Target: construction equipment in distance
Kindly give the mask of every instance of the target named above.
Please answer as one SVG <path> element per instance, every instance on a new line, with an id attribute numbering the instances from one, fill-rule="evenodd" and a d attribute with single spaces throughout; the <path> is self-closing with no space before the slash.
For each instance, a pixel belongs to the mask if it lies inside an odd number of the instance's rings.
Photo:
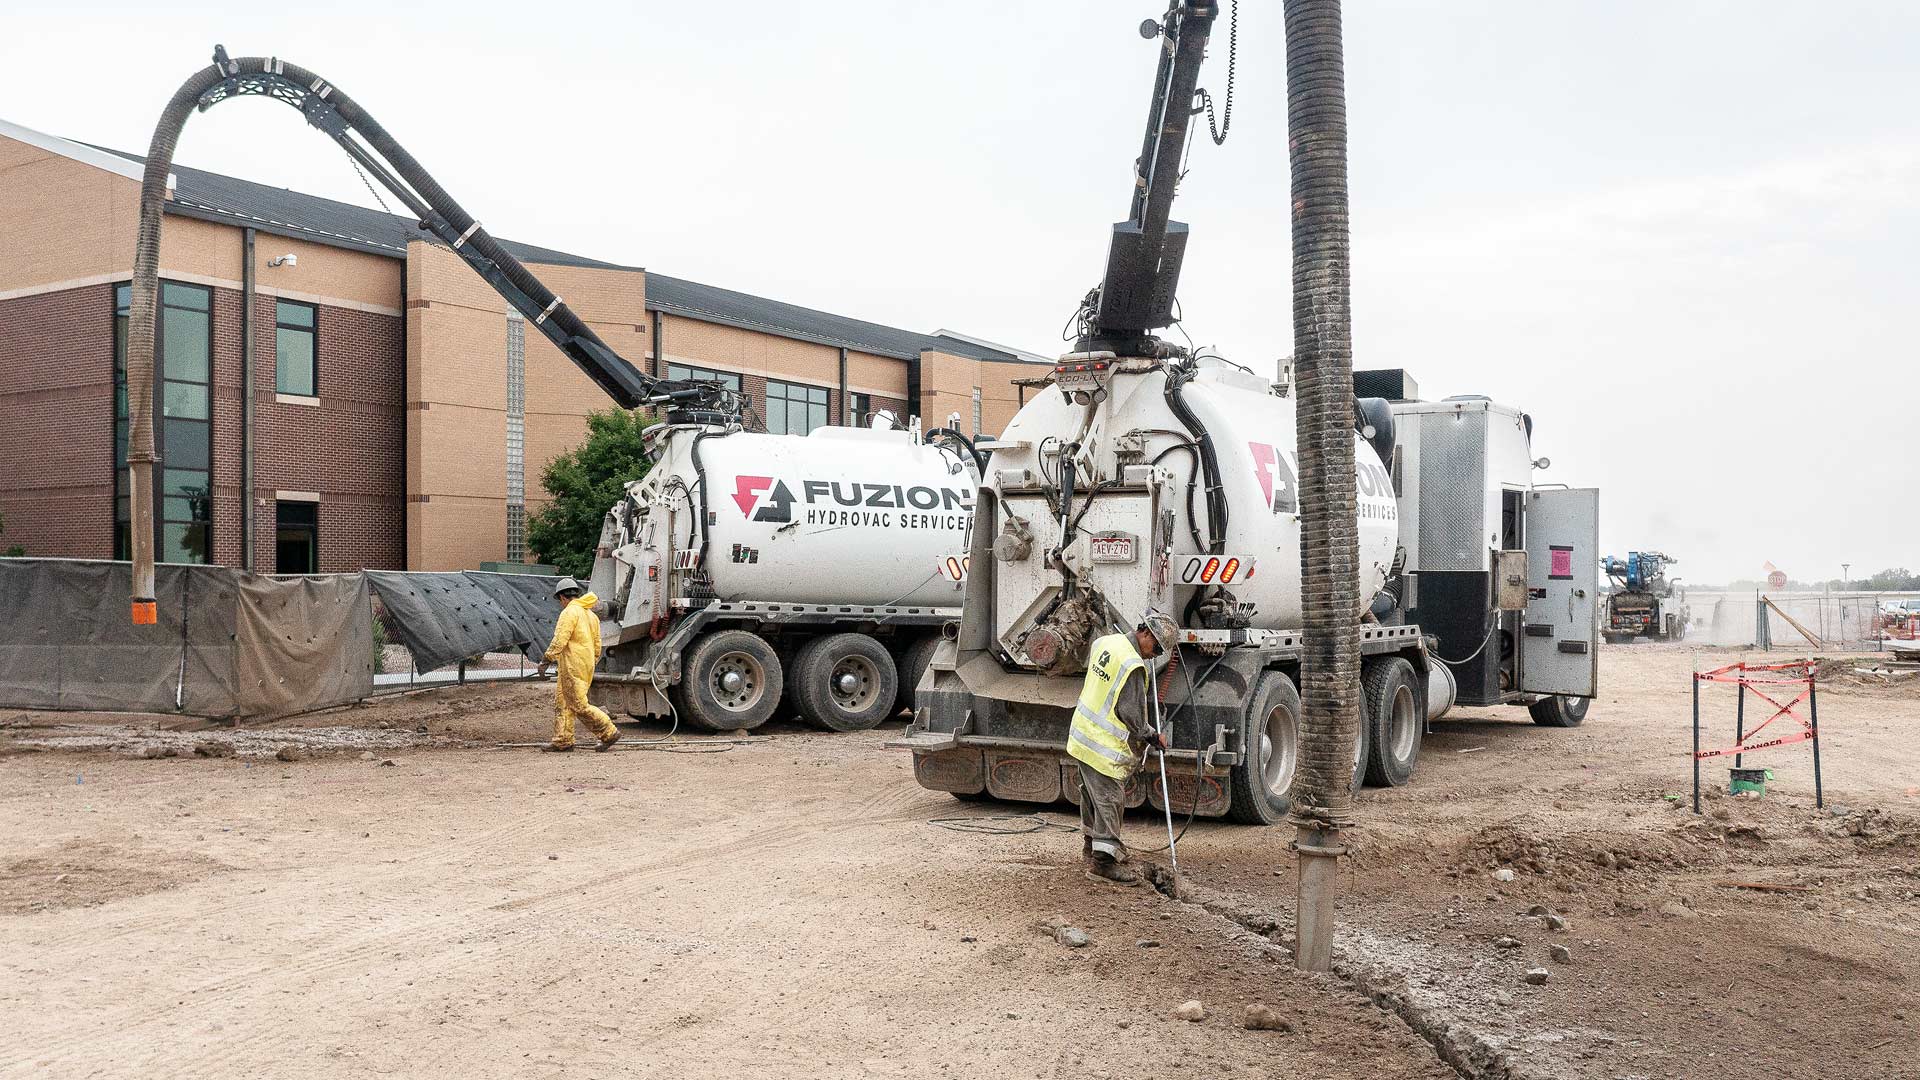
<path id="1" fill-rule="evenodd" d="M 1631 551 L 1625 560 L 1609 555 L 1602 560 L 1602 568 L 1611 582 L 1606 601 L 1602 633 L 1608 643 L 1624 643 L 1643 636 L 1655 641 L 1678 641 L 1684 639 L 1689 617 L 1684 588 L 1666 576 L 1666 568 L 1677 563 L 1677 559 L 1660 552 Z"/>
<path id="2" fill-rule="evenodd" d="M 1299 752 L 1302 590 L 1294 406 L 1286 387 L 1226 359 L 1180 348 L 1148 332 L 1170 325 L 1186 226 L 1168 219 L 1197 76 L 1215 4 L 1186 0 L 1149 27 L 1164 41 L 1130 219 L 1115 226 L 1103 282 L 1081 303 L 1078 343 L 990 449 L 975 508 L 964 609 L 956 640 L 939 645 L 916 694 L 914 723 L 893 745 L 912 750 L 921 786 L 956 794 L 1043 803 L 1079 795 L 1065 739 L 1093 639 L 1133 625 L 1149 606 L 1173 614 L 1182 629 L 1168 668 L 1157 676 L 1173 743 L 1171 773 L 1136 770 L 1128 803 L 1165 805 L 1159 781 L 1169 779 L 1175 809 L 1265 825 L 1286 815 Z M 1370 602 L 1361 635 L 1365 697 L 1354 779 L 1395 786 L 1412 777 L 1425 725 L 1457 703 L 1526 705 L 1539 724 L 1576 726 L 1596 689 L 1597 491 L 1532 486 L 1531 419 L 1480 396 L 1433 401 L 1356 400 L 1359 573 Z"/>

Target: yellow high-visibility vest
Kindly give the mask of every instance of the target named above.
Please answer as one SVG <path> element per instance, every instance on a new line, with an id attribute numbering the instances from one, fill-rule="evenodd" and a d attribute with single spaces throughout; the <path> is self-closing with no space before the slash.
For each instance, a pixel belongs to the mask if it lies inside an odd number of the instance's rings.
<path id="1" fill-rule="evenodd" d="M 1127 726 L 1118 718 L 1116 708 L 1119 696 L 1129 679 L 1148 668 L 1128 634 L 1113 634 L 1098 639 L 1091 645 L 1089 665 L 1070 728 L 1067 750 L 1070 755 L 1108 777 L 1123 780 L 1130 776 L 1137 762 L 1130 748 Z"/>

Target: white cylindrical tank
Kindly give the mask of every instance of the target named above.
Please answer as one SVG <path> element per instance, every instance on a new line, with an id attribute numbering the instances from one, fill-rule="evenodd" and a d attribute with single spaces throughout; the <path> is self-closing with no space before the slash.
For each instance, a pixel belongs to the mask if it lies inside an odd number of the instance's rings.
<path id="1" fill-rule="evenodd" d="M 675 429 L 646 480 L 630 490 L 684 491 L 682 506 L 698 506 L 702 476 L 709 524 L 702 564 L 718 600 L 814 604 L 960 606 L 962 585 L 960 570 L 973 509 L 976 474 L 954 450 L 923 443 L 907 431 L 824 427 L 804 436 L 710 432 L 696 441 L 697 429 Z M 676 554 L 700 543 L 690 511 L 680 509 L 670 540 Z M 657 533 L 647 546 L 658 552 L 667 538 Z M 649 516 L 661 516 L 665 508 L 656 503 Z"/>
<path id="2" fill-rule="evenodd" d="M 1229 514 L 1223 553 L 1257 560 L 1255 576 L 1234 581 L 1229 587 L 1256 629 L 1298 629 L 1302 620 L 1296 442 L 1293 398 L 1274 396 L 1267 381 L 1218 360 L 1201 359 L 1195 377 L 1184 385 L 1181 397 L 1212 439 Z M 1175 474 L 1173 554 L 1205 554 L 1193 539 L 1192 518 L 1197 518 L 1200 538 L 1209 539 L 1204 483 L 1195 454 L 1178 446 L 1188 441 L 1187 429 L 1165 398 L 1166 372 L 1156 369 L 1111 375 L 1108 399 L 1098 405 L 1082 442 L 1088 462 L 1105 478 L 1119 477 L 1122 465 L 1155 462 Z M 1062 442 L 1071 440 L 1085 421 L 1086 406 L 1069 401 L 1051 385 L 1029 400 L 1006 430 L 988 468 L 994 478 L 1037 474 L 1057 482 L 1058 460 L 1047 456 Z M 1398 544 L 1398 514 L 1391 476 L 1372 447 L 1356 433 L 1361 603 L 1365 605 L 1386 582 Z M 998 567 L 996 588 L 999 631 L 1007 632 L 1028 606 L 1022 599 L 1058 577 L 1036 560 Z M 1129 579 L 1148 575 L 1147 562 L 1130 565 L 1090 565 L 1093 582 L 1118 600 L 1145 596 Z M 1195 588 L 1181 584 L 1176 570 L 1168 586 L 1175 617 Z M 1148 529 L 1116 521 L 1117 531 L 1148 535 Z M 1053 525 L 1045 522 L 1049 534 L 1033 547 L 1045 551 Z M 1198 486 L 1189 502 L 1185 493 L 1189 480 Z"/>

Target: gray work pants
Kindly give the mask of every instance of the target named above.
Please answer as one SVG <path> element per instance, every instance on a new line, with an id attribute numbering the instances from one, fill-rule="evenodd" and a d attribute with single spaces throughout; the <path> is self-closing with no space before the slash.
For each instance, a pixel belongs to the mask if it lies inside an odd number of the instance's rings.
<path id="1" fill-rule="evenodd" d="M 1117 862 L 1128 860 L 1128 852 L 1120 837 L 1120 831 L 1127 782 L 1106 776 L 1083 762 L 1076 761 L 1081 784 L 1080 813 L 1082 831 L 1094 853 L 1107 855 Z"/>

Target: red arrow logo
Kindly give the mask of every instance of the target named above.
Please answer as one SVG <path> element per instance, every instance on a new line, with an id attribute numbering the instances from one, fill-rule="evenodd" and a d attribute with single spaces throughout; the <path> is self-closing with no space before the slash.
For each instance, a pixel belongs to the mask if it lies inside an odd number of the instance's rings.
<path id="1" fill-rule="evenodd" d="M 736 492 L 732 497 L 741 510 L 744 516 L 750 517 L 761 493 L 765 491 L 771 486 L 773 478 L 766 476 L 755 476 L 741 475 L 736 477 Z"/>

